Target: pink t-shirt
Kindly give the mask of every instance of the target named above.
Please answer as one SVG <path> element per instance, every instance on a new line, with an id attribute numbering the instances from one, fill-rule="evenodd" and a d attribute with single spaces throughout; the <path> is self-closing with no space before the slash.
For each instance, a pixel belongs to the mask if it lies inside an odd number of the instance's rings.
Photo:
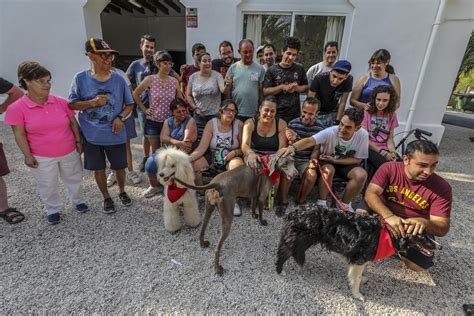
<path id="1" fill-rule="evenodd" d="M 168 76 L 166 83 L 161 82 L 157 75 L 152 75 L 152 82 L 149 94 L 150 94 L 150 102 L 149 102 L 152 113 L 147 119 L 157 122 L 164 122 L 172 114 L 169 106 L 172 100 L 175 99 L 177 90 L 178 82 L 174 77 Z"/>
<path id="2" fill-rule="evenodd" d="M 387 142 L 389 135 L 386 134 L 380 131 L 375 131 L 376 127 L 381 128 L 389 132 L 393 130 L 399 126 L 396 113 L 388 114 L 371 114 L 364 110 L 364 117 L 362 125 L 369 133 L 369 141 L 377 146 L 382 149 L 388 150 Z"/>
<path id="3" fill-rule="evenodd" d="M 387 207 L 396 215 L 404 218 L 417 217 L 429 218 L 432 215 L 442 217 L 450 217 L 452 198 L 452 190 L 450 185 L 441 177 L 434 173 L 424 181 L 417 182 L 409 180 L 405 174 L 404 166 L 404 162 L 386 162 L 376 172 L 371 182 L 384 189 L 384 192 L 381 197 Z"/>
<path id="4" fill-rule="evenodd" d="M 26 136 L 31 152 L 34 156 L 49 157 L 55 158 L 64 156 L 72 152 L 76 148 L 75 137 L 70 126 L 70 117 L 75 115 L 74 111 L 69 109 L 67 101 L 63 98 L 50 94 L 45 104 L 39 105 L 35 103 L 25 95 L 10 105 L 6 112 L 4 123 L 8 125 L 19 126 L 24 126 L 26 131 Z"/>

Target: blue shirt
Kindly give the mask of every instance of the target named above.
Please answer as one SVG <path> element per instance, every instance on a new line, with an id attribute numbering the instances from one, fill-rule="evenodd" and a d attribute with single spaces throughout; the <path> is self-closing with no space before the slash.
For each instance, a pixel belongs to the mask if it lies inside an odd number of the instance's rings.
<path id="1" fill-rule="evenodd" d="M 90 108 L 79 112 L 78 118 L 82 133 L 88 142 L 97 145 L 111 145 L 122 144 L 126 142 L 126 130 L 124 126 L 118 134 L 112 133 L 112 122 L 122 111 L 125 105 L 129 105 L 134 103 L 131 93 L 124 79 L 116 72 L 111 72 L 111 78 L 105 81 L 99 81 L 92 77 L 90 70 L 86 70 L 76 74 L 73 80 L 68 98 L 68 103 L 73 103 L 90 100 L 101 94 L 107 95 L 107 103 L 103 106 L 94 108 Z"/>

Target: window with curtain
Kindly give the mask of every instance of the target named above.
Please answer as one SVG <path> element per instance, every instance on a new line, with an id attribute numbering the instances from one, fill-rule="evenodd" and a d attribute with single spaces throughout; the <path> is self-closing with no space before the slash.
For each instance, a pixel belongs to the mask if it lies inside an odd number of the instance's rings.
<path id="1" fill-rule="evenodd" d="M 243 33 L 243 38 L 250 38 L 254 43 L 256 47 L 265 43 L 270 43 L 275 46 L 279 55 L 284 43 L 286 37 L 291 36 L 297 37 L 301 42 L 301 49 L 298 62 L 302 63 L 306 70 L 315 63 L 322 61 L 322 51 L 325 43 L 329 41 L 337 41 L 340 47 L 342 42 L 345 18 L 341 16 L 301 15 L 295 14 L 293 29 L 293 34 L 291 34 L 292 24 L 292 13 L 279 15 L 263 14 L 244 14 Z"/>

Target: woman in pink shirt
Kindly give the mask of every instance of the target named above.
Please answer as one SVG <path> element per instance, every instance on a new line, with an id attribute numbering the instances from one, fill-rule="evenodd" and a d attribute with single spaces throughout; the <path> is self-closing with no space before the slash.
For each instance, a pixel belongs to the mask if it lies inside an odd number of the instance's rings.
<path id="1" fill-rule="evenodd" d="M 51 74 L 47 69 L 35 62 L 23 62 L 18 67 L 18 75 L 20 86 L 28 92 L 8 107 L 5 118 L 5 124 L 12 126 L 16 141 L 25 158 L 25 164 L 30 168 L 37 185 L 38 192 L 47 212 L 47 224 L 57 224 L 60 220 L 59 212 L 62 208 L 62 202 L 59 185 L 59 177 L 67 188 L 71 199 L 77 211 L 82 213 L 88 211 L 88 207 L 84 202 L 81 191 L 82 175 L 82 166 L 80 156 L 82 148 L 79 126 L 65 99 L 50 94 L 51 84 Z"/>

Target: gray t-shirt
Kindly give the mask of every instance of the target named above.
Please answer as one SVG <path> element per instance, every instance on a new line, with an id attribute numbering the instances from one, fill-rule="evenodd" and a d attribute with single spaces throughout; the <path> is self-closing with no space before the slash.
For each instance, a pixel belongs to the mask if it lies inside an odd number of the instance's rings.
<path id="1" fill-rule="evenodd" d="M 328 72 L 332 70 L 332 67 L 330 66 L 326 66 L 323 61 L 312 66 L 308 69 L 307 74 L 308 86 L 311 86 L 312 81 L 314 80 L 315 76 L 321 73 Z"/>
<path id="2" fill-rule="evenodd" d="M 189 78 L 189 83 L 191 86 L 192 95 L 197 108 L 205 115 L 214 115 L 218 112 L 221 100 L 221 93 L 219 87 L 219 81 L 223 87 L 224 83 L 224 80 L 221 74 L 213 70 L 209 78 L 205 79 L 200 76 L 198 72 L 193 73 Z"/>
<path id="3" fill-rule="evenodd" d="M 264 80 L 265 72 L 264 68 L 260 65 L 254 62 L 250 65 L 246 65 L 240 62 L 236 62 L 230 66 L 227 75 L 233 78 L 233 84 L 232 97 L 237 104 L 239 115 L 247 117 L 253 117 L 258 109 L 259 95 L 259 87 Z"/>
<path id="4" fill-rule="evenodd" d="M 361 128 L 355 132 L 351 139 L 347 141 L 338 137 L 338 126 L 333 126 L 328 128 L 327 128 L 311 137 L 313 137 L 317 144 L 321 145 L 320 153 L 323 154 L 335 157 L 337 159 L 349 158 L 368 159 L 368 154 L 369 140 L 368 133 L 365 129 Z"/>

